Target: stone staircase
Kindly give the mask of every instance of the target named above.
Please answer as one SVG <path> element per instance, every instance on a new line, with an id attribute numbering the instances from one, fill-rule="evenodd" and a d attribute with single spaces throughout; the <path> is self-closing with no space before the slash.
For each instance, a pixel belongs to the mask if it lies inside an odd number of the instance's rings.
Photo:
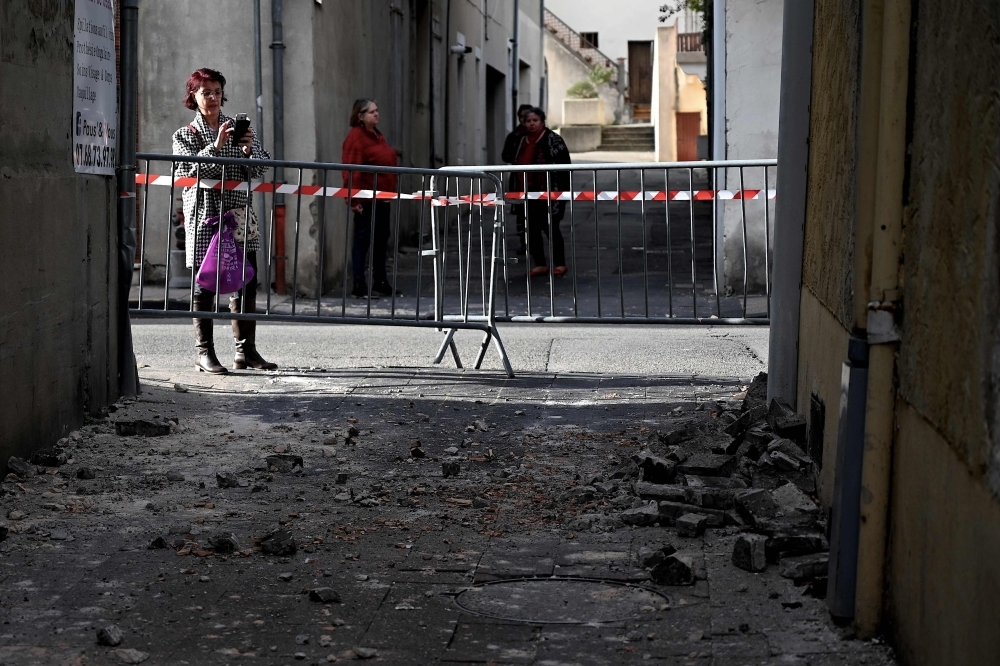
<path id="1" fill-rule="evenodd" d="M 655 127 L 650 124 L 630 124 L 628 125 L 611 125 L 602 127 L 602 138 L 600 150 L 605 151 L 634 152 L 651 152 L 655 150 Z"/>

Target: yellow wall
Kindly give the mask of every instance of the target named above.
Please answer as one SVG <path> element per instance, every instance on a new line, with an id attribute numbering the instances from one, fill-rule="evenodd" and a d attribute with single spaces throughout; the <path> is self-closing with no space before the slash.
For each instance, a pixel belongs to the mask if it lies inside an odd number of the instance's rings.
<path id="1" fill-rule="evenodd" d="M 838 320 L 818 299 L 807 286 L 802 291 L 800 306 L 800 320 L 799 377 L 797 387 L 797 401 L 799 411 L 808 415 L 811 396 L 815 394 L 825 405 L 824 442 L 822 464 L 817 486 L 820 498 L 824 505 L 829 506 L 832 500 L 837 443 L 840 400 L 841 367 L 847 355 L 849 333 Z"/>
<path id="2" fill-rule="evenodd" d="M 907 403 L 900 399 L 897 410 L 898 439 L 895 446 L 887 609 L 902 662 L 910 666 L 981 665 L 1000 663 L 1000 506 L 982 479 L 975 479 L 947 441 Z"/>

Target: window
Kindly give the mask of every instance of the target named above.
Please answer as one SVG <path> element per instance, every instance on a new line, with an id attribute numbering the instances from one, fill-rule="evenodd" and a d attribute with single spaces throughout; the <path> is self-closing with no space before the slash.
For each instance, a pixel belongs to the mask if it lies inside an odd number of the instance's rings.
<path id="1" fill-rule="evenodd" d="M 598 39 L 598 32 L 584 32 L 580 34 L 580 48 L 599 48 Z"/>

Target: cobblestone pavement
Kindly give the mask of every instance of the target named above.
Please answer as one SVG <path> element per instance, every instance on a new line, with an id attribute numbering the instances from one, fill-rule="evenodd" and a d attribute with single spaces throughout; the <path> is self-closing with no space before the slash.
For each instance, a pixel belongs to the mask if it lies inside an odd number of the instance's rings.
<path id="1" fill-rule="evenodd" d="M 212 378 L 185 368 L 143 368 L 144 394 L 71 435 L 65 444 L 68 462 L 24 479 L 8 476 L 1 502 L 10 534 L 0 545 L 0 664 L 311 664 L 366 659 L 375 663 L 606 664 L 648 663 L 707 666 L 893 664 L 885 646 L 853 640 L 829 622 L 824 605 L 770 567 L 756 575 L 734 567 L 730 557 L 740 526 L 709 529 L 702 537 L 679 537 L 676 527 L 627 527 L 617 517 L 637 501 L 610 473 L 643 447 L 649 434 L 686 418 L 713 419 L 733 405 L 747 380 L 662 375 L 525 372 L 513 381 L 494 374 L 440 369 L 289 369 Z M 696 581 L 686 586 L 657 585 L 637 562 L 642 549 L 668 544 L 692 558 Z M 114 425 L 138 419 L 171 426 L 165 436 L 118 436 Z M 97 631 L 112 624 L 124 632 L 120 646 L 98 646 Z"/>

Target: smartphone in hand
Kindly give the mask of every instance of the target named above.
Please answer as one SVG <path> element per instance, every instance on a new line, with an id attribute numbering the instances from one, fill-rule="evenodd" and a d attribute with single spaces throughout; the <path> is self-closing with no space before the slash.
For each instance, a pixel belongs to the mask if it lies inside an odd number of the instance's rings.
<path id="1" fill-rule="evenodd" d="M 246 113 L 240 113 L 236 115 L 234 129 L 231 138 L 232 144 L 236 147 L 239 143 L 249 131 L 250 125 L 250 119 Z"/>

